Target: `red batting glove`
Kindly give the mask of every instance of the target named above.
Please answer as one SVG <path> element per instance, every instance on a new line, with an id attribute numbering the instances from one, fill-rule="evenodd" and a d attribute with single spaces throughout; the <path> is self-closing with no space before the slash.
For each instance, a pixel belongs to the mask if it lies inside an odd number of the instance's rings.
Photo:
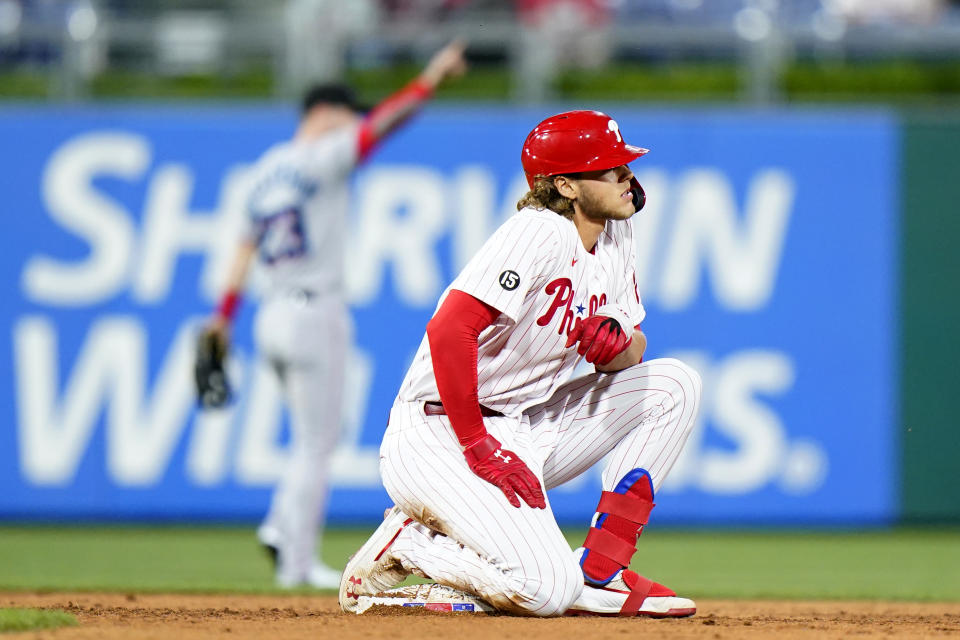
<path id="1" fill-rule="evenodd" d="M 629 347 L 632 340 L 632 334 L 628 335 L 614 318 L 600 315 L 594 315 L 575 325 L 568 335 L 565 347 L 569 348 L 579 341 L 577 349 L 578 353 L 584 356 L 587 362 L 602 366 L 607 364 Z"/>
<path id="2" fill-rule="evenodd" d="M 539 480 L 516 454 L 503 448 L 500 442 L 489 434 L 464 450 L 464 455 L 472 471 L 482 479 L 498 487 L 513 506 L 517 508 L 521 506 L 518 496 L 531 507 L 545 509 L 545 500 Z"/>

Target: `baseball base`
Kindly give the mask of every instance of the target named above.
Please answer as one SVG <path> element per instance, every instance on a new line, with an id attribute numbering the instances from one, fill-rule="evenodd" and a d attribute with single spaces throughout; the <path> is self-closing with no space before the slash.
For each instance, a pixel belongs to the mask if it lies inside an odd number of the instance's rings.
<path id="1" fill-rule="evenodd" d="M 421 607 L 427 610 L 440 611 L 481 613 L 495 612 L 494 608 L 480 599 L 452 588 L 437 584 L 431 583 L 394 588 L 371 596 L 360 596 L 356 613 L 360 614 L 375 606 L 408 607 Z"/>

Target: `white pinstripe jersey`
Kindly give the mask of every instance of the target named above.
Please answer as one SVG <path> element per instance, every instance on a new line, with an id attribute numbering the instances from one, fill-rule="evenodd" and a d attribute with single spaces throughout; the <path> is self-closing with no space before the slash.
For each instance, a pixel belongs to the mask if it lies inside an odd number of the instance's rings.
<path id="1" fill-rule="evenodd" d="M 501 311 L 501 315 L 478 338 L 478 388 L 480 404 L 510 416 L 518 416 L 522 411 L 544 401 L 570 377 L 580 357 L 575 347 L 565 348 L 566 336 L 577 320 L 586 318 L 603 304 L 616 304 L 636 326 L 646 315 L 637 293 L 632 221 L 608 221 L 592 254 L 586 250 L 572 221 L 549 210 L 526 208 L 514 215 L 495 232 L 442 295 L 440 305 L 452 288 L 463 291 Z M 404 401 L 439 401 L 428 340 L 425 336 L 397 396 Z"/>
<path id="2" fill-rule="evenodd" d="M 253 170 L 253 178 L 246 205 L 245 235 L 257 244 L 261 268 L 268 278 L 271 292 L 286 289 L 307 289 L 319 294 L 341 291 L 342 283 L 344 230 L 348 214 L 350 173 L 358 163 L 357 137 L 359 124 L 338 127 L 313 141 L 289 141 L 272 146 L 258 161 Z"/>

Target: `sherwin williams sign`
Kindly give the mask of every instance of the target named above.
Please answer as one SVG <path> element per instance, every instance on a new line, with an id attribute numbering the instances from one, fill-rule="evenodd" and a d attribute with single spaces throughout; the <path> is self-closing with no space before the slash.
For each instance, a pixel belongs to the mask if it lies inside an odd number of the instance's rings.
<path id="1" fill-rule="evenodd" d="M 193 108 L 4 109 L 0 121 L 0 171 L 6 227 L 0 259 L 4 303 L 0 316 L 0 408 L 7 428 L 0 432 L 0 518 L 255 519 L 265 511 L 270 486 L 284 465 L 287 434 L 277 387 L 251 350 L 250 306 L 240 315 L 232 368 L 239 401 L 228 411 L 197 414 L 190 371 L 193 334 L 213 303 L 227 268 L 243 199 L 245 170 L 267 146 L 292 131 L 294 115 L 286 110 L 221 107 Z M 649 111 L 610 106 L 626 139 L 653 150 L 632 166 L 648 192 L 648 204 L 638 219 L 638 284 L 647 309 L 648 357 L 679 355 L 703 373 L 705 391 L 701 423 L 660 494 L 657 522 L 878 522 L 897 516 L 895 311 L 896 273 L 896 122 L 882 112 Z M 435 108 L 389 142 L 357 176 L 345 275 L 357 325 L 355 352 L 344 370 L 348 381 L 347 418 L 335 461 L 331 520 L 375 520 L 388 500 L 379 483 L 377 450 L 387 411 L 441 291 L 502 219 L 511 214 L 525 186 L 518 160 L 522 139 L 547 110 Z M 600 475 L 593 470 L 553 495 L 558 518 L 584 523 L 596 505 Z"/>

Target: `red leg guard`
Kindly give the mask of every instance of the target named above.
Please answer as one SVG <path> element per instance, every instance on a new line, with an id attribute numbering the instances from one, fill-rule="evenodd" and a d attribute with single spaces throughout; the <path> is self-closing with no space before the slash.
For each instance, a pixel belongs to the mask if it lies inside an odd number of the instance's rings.
<path id="1" fill-rule="evenodd" d="M 603 492 L 597 510 L 596 522 L 591 528 L 583 545 L 585 550 L 581 560 L 581 566 L 587 583 L 596 586 L 606 585 L 621 569 L 627 568 L 636 549 L 637 538 L 648 521 L 650 512 L 654 505 L 652 479 L 645 469 L 635 469 L 624 476 L 612 492 Z"/>

